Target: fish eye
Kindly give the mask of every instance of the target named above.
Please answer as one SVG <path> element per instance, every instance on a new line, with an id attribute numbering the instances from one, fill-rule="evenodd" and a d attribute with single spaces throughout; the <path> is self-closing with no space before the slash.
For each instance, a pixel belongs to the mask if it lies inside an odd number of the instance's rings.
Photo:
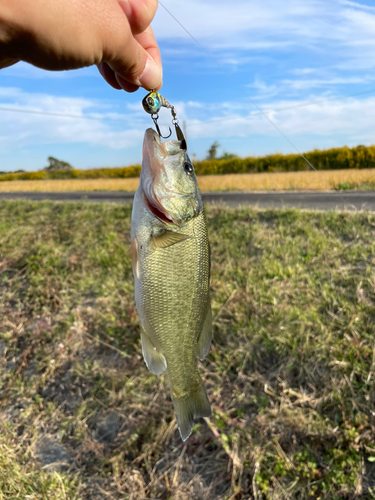
<path id="1" fill-rule="evenodd" d="M 190 175 L 194 173 L 194 168 L 192 164 L 188 162 L 185 162 L 184 165 L 184 169 L 186 173 Z"/>
<path id="2" fill-rule="evenodd" d="M 154 99 L 150 97 L 147 99 L 147 101 L 150 106 L 154 106 Z"/>

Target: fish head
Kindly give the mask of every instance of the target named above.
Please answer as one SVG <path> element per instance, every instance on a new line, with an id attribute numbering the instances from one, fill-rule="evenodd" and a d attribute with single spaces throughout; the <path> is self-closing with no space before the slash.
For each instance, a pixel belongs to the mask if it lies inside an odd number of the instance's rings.
<path id="1" fill-rule="evenodd" d="M 186 151 L 185 141 L 173 140 L 162 142 L 158 134 L 151 128 L 146 130 L 143 145 L 143 157 L 140 184 L 146 205 L 151 213 L 165 223 L 171 223 L 180 226 L 200 213 L 204 209 L 193 166 Z"/>

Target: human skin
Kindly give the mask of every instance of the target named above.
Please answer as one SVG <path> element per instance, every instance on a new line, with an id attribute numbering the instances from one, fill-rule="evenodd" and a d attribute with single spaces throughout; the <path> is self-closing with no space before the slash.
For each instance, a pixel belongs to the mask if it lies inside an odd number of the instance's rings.
<path id="1" fill-rule="evenodd" d="M 157 9 L 157 0 L 0 0 L 0 69 L 24 61 L 46 70 L 59 71 L 97 65 L 102 76 L 114 88 L 134 92 L 140 87 L 158 90 L 162 84 L 162 69 L 160 52 L 150 25 Z"/>

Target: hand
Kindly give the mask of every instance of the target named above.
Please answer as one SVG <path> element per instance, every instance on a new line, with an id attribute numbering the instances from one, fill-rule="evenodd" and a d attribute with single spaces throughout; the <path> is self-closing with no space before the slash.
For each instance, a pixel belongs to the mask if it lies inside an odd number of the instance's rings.
<path id="1" fill-rule="evenodd" d="M 160 89 L 162 82 L 162 69 L 160 53 L 150 25 L 157 8 L 157 0 L 0 0 L 0 69 L 9 66 L 23 60 L 40 68 L 53 71 L 75 69 L 96 64 L 105 80 L 114 88 L 134 92 L 141 86 L 147 89 Z"/>

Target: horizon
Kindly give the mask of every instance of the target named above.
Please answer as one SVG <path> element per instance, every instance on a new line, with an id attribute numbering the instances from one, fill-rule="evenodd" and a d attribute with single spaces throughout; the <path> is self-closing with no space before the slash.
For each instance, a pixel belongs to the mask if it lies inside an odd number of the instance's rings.
<path id="1" fill-rule="evenodd" d="M 328 0 L 285 1 L 283 5 L 275 0 L 245 2 L 236 0 L 230 6 L 222 0 L 184 3 L 168 0 L 163 3 L 224 69 L 219 69 L 216 65 L 160 5 L 152 25 L 161 50 L 164 67 L 164 84 L 160 92 L 176 107 L 181 126 L 186 121 L 189 153 L 201 159 L 216 139 L 221 145 L 219 156 L 225 151 L 243 157 L 296 153 L 289 141 L 301 152 L 347 146 L 370 145 L 374 142 L 375 72 L 375 8 L 370 1 Z M 142 88 L 134 94 L 114 90 L 102 79 L 95 67 L 66 72 L 46 72 L 23 62 L 0 71 L 0 171 L 29 170 L 42 170 L 49 155 L 68 162 L 77 169 L 110 168 L 140 164 L 144 130 L 152 126 L 151 118 L 142 110 L 141 101 L 146 93 Z M 159 123 L 162 131 L 171 123 L 169 110 L 163 110 Z M 287 138 L 283 137 L 247 98 L 264 111 Z M 54 113 L 78 116 L 74 118 L 50 115 Z"/>
<path id="2" fill-rule="evenodd" d="M 308 155 L 309 153 L 331 151 L 331 150 L 348 148 L 349 149 L 355 149 L 361 147 L 368 148 L 375 147 L 375 143 L 368 146 L 361 144 L 350 147 L 345 145 L 335 148 L 316 149 L 307 151 L 303 151 L 300 153 L 295 152 L 289 153 L 284 153 L 276 152 L 264 155 L 250 155 L 244 156 L 234 155 L 234 158 L 224 158 L 220 157 L 210 160 L 206 158 L 199 159 L 199 158 L 192 159 L 193 162 L 218 161 L 218 160 L 223 161 L 230 160 L 236 158 L 241 160 L 249 158 L 259 159 L 262 158 L 276 156 L 293 156 L 300 157 L 303 155 Z M 69 165 L 75 170 L 96 170 L 117 169 L 121 169 L 141 166 L 141 162 L 139 163 L 135 163 L 128 165 L 121 165 L 109 167 L 110 166 L 89 167 L 80 169 L 76 169 L 73 165 Z M 15 173 L 25 173 L 33 171 L 20 169 L 15 171 L 0 171 L 0 175 Z M 306 161 L 306 171 L 313 171 Z M 35 171 L 45 171 L 46 166 Z M 250 172 L 255 174 L 263 172 Z"/>

